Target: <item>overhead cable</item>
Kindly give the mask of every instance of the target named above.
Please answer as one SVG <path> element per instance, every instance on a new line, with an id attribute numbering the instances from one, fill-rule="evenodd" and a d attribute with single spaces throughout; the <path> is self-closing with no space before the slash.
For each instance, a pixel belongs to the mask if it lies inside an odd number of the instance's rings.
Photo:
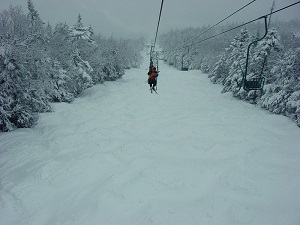
<path id="1" fill-rule="evenodd" d="M 185 47 L 180 46 L 180 47 L 175 49 L 174 51 L 187 47 L 189 47 L 195 44 L 197 44 L 205 41 L 216 37 L 229 32 L 236 29 L 249 24 L 254 22 L 263 18 L 271 15 L 286 9 L 291 7 L 300 3 L 300 1 L 299 1 L 292 4 L 277 10 L 265 15 L 255 19 L 242 24 L 227 30 L 217 34 L 201 40 L 193 43 L 189 45 L 183 46 Z"/>
<path id="2" fill-rule="evenodd" d="M 226 20 L 235 14 L 248 6 L 256 1 L 257 0 L 252 0 L 252 1 L 242 7 L 231 14 L 220 21 L 212 26 L 208 28 L 196 36 L 187 41 L 186 42 L 186 43 L 181 46 L 177 47 L 180 48 L 182 47 L 187 45 L 185 44 L 193 40 L 207 32 L 218 25 Z"/>
<path id="3" fill-rule="evenodd" d="M 157 37 L 159 28 L 160 22 L 162 11 L 164 0 L 162 0 L 161 5 L 159 16 L 157 27 L 156 32 L 154 43 L 153 48 L 154 50 L 156 43 Z"/>

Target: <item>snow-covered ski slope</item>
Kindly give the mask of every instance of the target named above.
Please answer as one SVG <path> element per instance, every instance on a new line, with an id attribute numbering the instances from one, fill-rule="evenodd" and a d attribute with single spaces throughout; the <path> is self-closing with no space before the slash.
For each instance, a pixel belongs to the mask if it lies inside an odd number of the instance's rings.
<path id="1" fill-rule="evenodd" d="M 198 71 L 182 72 L 161 63 L 158 84 L 158 95 L 150 92 L 148 86 L 145 82 L 147 78 L 148 58 L 146 58 L 143 66 L 139 69 L 128 70 L 123 78 L 117 81 L 95 86 L 85 91 L 83 95 L 70 104 L 61 103 L 54 104 L 55 112 L 42 114 L 38 124 L 33 129 L 19 129 L 13 132 L 0 134 L 0 225 L 183 225 L 229 225 L 244 224 L 267 225 L 300 225 L 300 129 L 290 120 L 282 116 L 273 115 L 250 104 L 232 98 L 230 94 L 221 94 L 221 86 L 210 83 L 206 76 Z"/>

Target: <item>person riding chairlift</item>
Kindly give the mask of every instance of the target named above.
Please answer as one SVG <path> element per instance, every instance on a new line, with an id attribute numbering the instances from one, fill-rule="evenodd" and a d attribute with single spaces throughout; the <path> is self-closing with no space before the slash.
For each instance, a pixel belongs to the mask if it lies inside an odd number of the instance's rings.
<path id="1" fill-rule="evenodd" d="M 156 79 L 158 75 L 158 71 L 157 73 L 156 68 L 155 66 L 152 66 L 151 70 L 148 73 L 148 83 L 150 87 L 151 93 L 153 89 L 155 91 L 156 91 L 155 88 L 157 84 L 157 79 Z"/>

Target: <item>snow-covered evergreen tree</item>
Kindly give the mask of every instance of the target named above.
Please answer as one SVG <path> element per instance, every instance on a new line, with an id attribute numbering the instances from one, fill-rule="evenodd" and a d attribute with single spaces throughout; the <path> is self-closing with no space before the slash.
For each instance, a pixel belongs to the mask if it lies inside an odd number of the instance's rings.
<path id="1" fill-rule="evenodd" d="M 222 91 L 223 92 L 233 92 L 236 96 L 240 98 L 243 98 L 248 94 L 241 88 L 242 86 L 244 67 L 246 60 L 246 53 L 248 45 L 252 39 L 252 38 L 249 34 L 248 30 L 244 29 L 242 29 L 240 34 L 236 36 L 227 49 L 228 58 L 227 63 L 229 66 L 228 76 L 224 77 L 224 87 Z"/>
<path id="2" fill-rule="evenodd" d="M 41 103 L 34 98 L 36 97 L 38 98 L 41 96 L 36 96 L 34 92 L 31 87 L 31 83 L 28 75 L 23 67 L 18 65 L 15 60 L 11 58 L 7 55 L 2 55 L 0 60 L 1 68 L 0 76 L 1 82 L 1 89 L 0 102 L 1 114 L 0 129 L 3 131 L 9 131 L 16 127 L 31 127 L 37 120 L 38 116 L 36 110 L 35 112 L 36 106 Z"/>
<path id="3" fill-rule="evenodd" d="M 230 66 L 227 61 L 228 60 L 226 55 L 225 53 L 221 55 L 219 61 L 215 64 L 213 69 L 209 74 L 208 76 L 213 83 L 216 83 L 224 85 L 226 77 L 228 76 L 229 72 L 229 66 Z"/>
<path id="4" fill-rule="evenodd" d="M 72 43 L 72 38 L 70 32 L 70 27 L 65 23 L 59 23 L 54 27 L 50 42 L 49 43 L 50 51 L 49 53 L 53 59 L 57 60 L 60 64 L 64 70 L 69 70 L 67 69 L 71 66 L 70 64 L 72 52 L 74 51 L 74 47 Z"/>
<path id="5" fill-rule="evenodd" d="M 2 25 L 1 29 L 6 31 L 8 35 L 0 41 L 0 45 L 2 49 L 1 54 L 1 69 L 0 74 L 2 82 L 1 83 L 2 112 L 5 111 L 1 116 L 1 129 L 5 131 L 10 130 L 14 127 L 30 127 L 37 121 L 37 112 L 49 111 L 50 107 L 47 100 L 40 77 L 42 74 L 37 72 L 36 68 L 38 68 L 39 62 L 38 58 L 42 59 L 39 48 L 36 48 L 34 32 L 30 31 L 30 22 L 19 8 L 15 8 L 11 7 L 7 14 L 6 20 L 11 22 Z M 21 29 L 17 31 L 17 27 L 27 27 L 27 31 Z M 32 18 L 37 18 L 33 16 Z"/>
<path id="6" fill-rule="evenodd" d="M 259 103 L 262 107 L 274 113 L 278 114 L 282 114 L 290 117 L 297 122 L 298 126 L 300 126 L 299 122 L 300 114 L 299 115 L 300 109 L 300 62 L 299 64 L 300 56 L 300 48 L 295 50 L 291 50 L 285 53 L 278 61 L 273 67 L 271 71 L 271 75 L 273 75 L 273 82 L 268 84 L 265 88 L 265 92 L 261 99 Z"/>
<path id="7" fill-rule="evenodd" d="M 84 60 L 87 60 L 89 56 L 96 48 L 96 44 L 94 40 L 94 32 L 91 26 L 85 27 L 83 26 L 81 14 L 78 15 L 77 23 L 73 26 L 70 29 L 70 34 L 72 38 L 72 42 L 74 46 L 79 52 L 81 56 Z"/>
<path id="8" fill-rule="evenodd" d="M 44 43 L 48 41 L 47 38 L 45 31 L 44 24 L 44 23 L 41 19 L 38 12 L 35 8 L 31 0 L 29 0 L 27 1 L 28 5 L 28 15 L 27 15 L 29 23 L 29 29 L 30 35 L 28 38 L 27 42 L 29 43 L 34 42 L 35 44 L 40 43 Z"/>

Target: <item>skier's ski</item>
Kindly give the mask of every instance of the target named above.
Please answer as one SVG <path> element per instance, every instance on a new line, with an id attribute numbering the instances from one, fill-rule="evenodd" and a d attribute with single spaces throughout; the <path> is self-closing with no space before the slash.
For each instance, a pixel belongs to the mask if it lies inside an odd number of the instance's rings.
<path id="1" fill-rule="evenodd" d="M 153 93 L 153 91 L 157 94 L 158 94 L 156 90 L 154 88 L 150 88 L 150 92 Z"/>
<path id="2" fill-rule="evenodd" d="M 153 91 L 157 94 L 158 94 L 156 90 L 154 89 L 156 88 L 152 88 Z M 152 94 L 152 91 L 151 92 Z"/>

